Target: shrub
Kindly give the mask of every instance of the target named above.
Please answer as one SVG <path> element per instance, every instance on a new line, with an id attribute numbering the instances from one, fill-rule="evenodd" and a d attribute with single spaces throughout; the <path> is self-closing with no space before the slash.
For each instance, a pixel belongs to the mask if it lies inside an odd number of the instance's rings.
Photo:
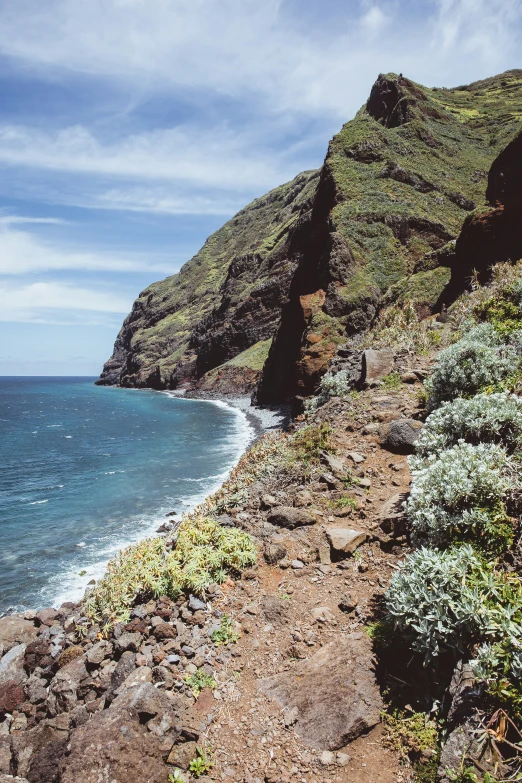
<path id="1" fill-rule="evenodd" d="M 85 612 L 90 619 L 102 624 L 107 631 L 117 622 L 129 622 L 130 609 L 138 597 L 167 595 L 175 598 L 186 590 L 201 594 L 210 584 L 224 582 L 229 571 L 240 571 L 256 562 L 256 549 L 253 539 L 247 534 L 233 528 L 224 528 L 212 519 L 201 516 L 185 520 L 179 529 L 177 542 L 174 550 L 166 550 L 164 538 L 152 538 L 127 548 L 108 564 L 107 572 L 85 600 Z"/>
<path id="2" fill-rule="evenodd" d="M 465 540 L 473 536 L 484 549 L 496 552 L 505 550 L 513 540 L 513 529 L 505 508 L 504 501 L 509 485 L 504 473 L 509 465 L 509 459 L 503 449 L 493 444 L 480 444 L 476 446 L 464 442 L 425 460 L 418 457 L 409 458 L 412 471 L 412 490 L 406 507 L 408 518 L 412 526 L 415 539 L 434 545 L 444 545 L 455 539 Z"/>
<path id="3" fill-rule="evenodd" d="M 522 589 L 516 576 L 497 572 L 476 553 L 470 545 L 464 545 L 442 552 L 423 547 L 408 557 L 394 575 L 385 596 L 387 612 L 394 625 L 406 638 L 412 649 L 422 654 L 427 664 L 443 650 L 455 650 L 464 656 L 474 644 L 488 642 L 504 650 L 508 668 L 519 664 L 509 651 L 516 646 L 519 651 L 522 640 Z M 477 664 L 476 671 L 481 672 Z"/>
<path id="4" fill-rule="evenodd" d="M 520 363 L 520 358 L 515 348 L 502 342 L 502 338 L 490 324 L 485 323 L 475 327 L 458 342 L 442 351 L 438 356 L 433 374 L 425 383 L 428 393 L 428 408 L 432 410 L 445 401 L 449 401 L 459 397 L 470 397 L 479 392 L 489 388 L 493 389 L 498 388 L 500 383 L 516 370 Z"/>
<path id="5" fill-rule="evenodd" d="M 331 426 L 324 422 L 319 425 L 308 425 L 303 427 L 296 432 L 288 445 L 293 446 L 294 457 L 305 465 L 318 460 L 322 451 L 330 451 L 329 440 L 332 430 Z"/>
<path id="6" fill-rule="evenodd" d="M 333 397 L 346 397 L 350 395 L 351 389 L 349 378 L 347 372 L 343 370 L 337 373 L 327 372 L 321 379 L 317 394 L 312 399 L 308 401 L 306 407 L 307 411 L 312 412 L 326 403 Z"/>
<path id="7" fill-rule="evenodd" d="M 461 440 L 475 445 L 479 443 L 496 443 L 505 447 L 509 454 L 520 448 L 522 441 L 522 399 L 507 393 L 494 393 L 492 394 L 479 394 L 470 399 L 458 398 L 451 402 L 447 402 L 429 416 L 415 445 L 417 454 L 425 457 L 456 445 Z"/>
<path id="8" fill-rule="evenodd" d="M 432 321 L 419 321 L 414 304 L 409 298 L 400 306 L 395 304 L 382 310 L 375 324 L 364 341 L 365 347 L 372 348 L 385 348 L 392 347 L 398 350 L 404 349 L 415 353 L 426 354 L 433 348 L 439 345 L 441 340 L 441 332 L 432 328 Z"/>

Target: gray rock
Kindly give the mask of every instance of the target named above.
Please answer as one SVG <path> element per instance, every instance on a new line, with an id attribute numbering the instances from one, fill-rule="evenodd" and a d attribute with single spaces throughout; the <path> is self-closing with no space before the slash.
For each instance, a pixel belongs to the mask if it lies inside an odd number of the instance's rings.
<path id="1" fill-rule="evenodd" d="M 113 647 L 111 643 L 105 640 L 102 640 L 87 651 L 86 656 L 87 661 L 91 664 L 98 665 L 106 658 L 110 657 L 113 651 Z"/>
<path id="2" fill-rule="evenodd" d="M 329 528 L 325 531 L 332 550 L 337 553 L 351 554 L 362 544 L 367 540 L 368 536 L 367 532 L 346 528 Z"/>
<path id="3" fill-rule="evenodd" d="M 47 681 L 44 679 L 37 676 L 34 676 L 29 679 L 25 685 L 25 693 L 28 701 L 33 704 L 38 704 L 46 701 L 48 696 Z"/>
<path id="4" fill-rule="evenodd" d="M 353 591 L 349 591 L 344 593 L 339 602 L 339 608 L 344 612 L 352 612 L 357 607 L 358 603 L 358 598 L 357 594 Z"/>
<path id="5" fill-rule="evenodd" d="M 27 678 L 24 668 L 24 660 L 26 648 L 26 644 L 19 644 L 12 647 L 0 660 L 0 683 L 11 681 L 18 683 L 24 682 Z"/>
<path id="6" fill-rule="evenodd" d="M 194 611 L 193 612 L 201 610 L 206 610 L 207 606 L 205 602 L 193 595 L 190 595 L 188 605 L 190 610 Z"/>
<path id="7" fill-rule="evenodd" d="M 267 543 L 264 548 L 263 553 L 265 561 L 270 565 L 272 565 L 278 562 L 283 559 L 287 555 L 287 551 L 282 545 L 275 543 Z"/>
<path id="8" fill-rule="evenodd" d="M 142 636 L 138 633 L 125 632 L 118 638 L 116 644 L 117 648 L 121 651 L 131 651 L 136 652 L 139 648 L 142 640 Z"/>
<path id="9" fill-rule="evenodd" d="M 38 631 L 33 622 L 24 619 L 17 615 L 6 616 L 0 619 L 0 646 L 4 648 L 4 653 L 12 647 L 16 645 L 28 643 L 36 638 Z"/>
<path id="10" fill-rule="evenodd" d="M 422 423 L 413 419 L 398 419 L 385 424 L 381 432 L 381 436 L 380 445 L 387 450 L 397 454 L 410 454 L 414 452 L 415 448 L 415 443 L 418 438 L 423 425 Z"/>
<path id="11" fill-rule="evenodd" d="M 277 526 L 291 529 L 298 527 L 310 525 L 314 524 L 317 519 L 304 509 L 287 506 L 280 506 L 273 509 L 268 515 L 267 520 L 269 523 Z"/>
<path id="12" fill-rule="evenodd" d="M 394 367 L 394 352 L 390 349 L 379 349 L 381 350 L 368 349 L 363 352 L 362 365 L 362 382 L 369 386 L 377 384 L 378 381 L 392 372 Z"/>
<path id="13" fill-rule="evenodd" d="M 393 537 L 403 536 L 406 532 L 406 514 L 404 508 L 404 504 L 409 496 L 409 493 L 397 493 L 387 500 L 382 506 L 379 512 L 378 520 L 381 528 L 384 532 Z"/>
<path id="14" fill-rule="evenodd" d="M 303 568 L 304 568 L 305 564 L 300 560 L 299 559 L 295 559 L 290 562 L 290 567 L 295 570 L 299 570 Z"/>
<path id="15" fill-rule="evenodd" d="M 321 460 L 328 468 L 328 469 L 335 478 L 340 479 L 346 476 L 347 470 L 346 464 L 339 458 L 329 453 L 323 452 L 321 455 Z"/>
<path id="16" fill-rule="evenodd" d="M 52 700 L 57 714 L 70 711 L 76 705 L 77 697 L 77 693 L 83 680 L 86 680 L 89 676 L 85 664 L 84 655 L 69 663 L 59 670 L 51 682 L 50 693 L 54 698 Z"/>
<path id="17" fill-rule="evenodd" d="M 297 708 L 298 714 L 294 729 L 307 745 L 319 749 L 337 750 L 379 723 L 382 701 L 374 675 L 371 641 L 365 634 L 357 633 L 342 637 L 320 649 L 316 654 L 307 660 L 296 663 L 292 670 L 261 680 L 259 686 L 262 692 L 281 706 L 285 711 Z"/>
<path id="18" fill-rule="evenodd" d="M 366 457 L 363 455 L 357 452 L 353 451 L 347 453 L 348 458 L 352 460 L 355 464 L 359 464 L 365 461 Z"/>
<path id="19" fill-rule="evenodd" d="M 136 666 L 136 657 L 134 653 L 126 650 L 123 654 L 117 664 L 111 676 L 109 689 L 107 696 L 110 700 L 114 693 L 123 683 L 135 668 Z"/>

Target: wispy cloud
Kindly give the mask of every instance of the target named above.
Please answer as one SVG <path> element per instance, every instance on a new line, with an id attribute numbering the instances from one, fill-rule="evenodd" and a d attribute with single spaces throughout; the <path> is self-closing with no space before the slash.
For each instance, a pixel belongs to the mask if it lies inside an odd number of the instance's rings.
<path id="1" fill-rule="evenodd" d="M 136 272 L 148 271 L 160 274 L 172 274 L 174 270 L 172 262 L 154 260 L 154 256 L 150 254 L 134 255 L 130 254 L 118 256 L 105 251 L 93 252 L 84 252 L 61 245 L 46 241 L 30 232 L 11 228 L 13 223 L 30 221 L 24 220 L 8 219 L 3 221 L 0 217 L 0 275 L 20 276 L 30 273 L 69 270 L 93 272 Z M 52 223 L 57 221 L 40 219 L 29 222 Z"/>
<path id="2" fill-rule="evenodd" d="M 71 323 L 81 321 L 85 323 L 85 315 L 77 316 L 77 311 L 86 311 L 90 313 L 119 314 L 128 313 L 131 303 L 130 298 L 97 289 L 90 289 L 64 283 L 37 282 L 26 285 L 8 285 L 0 282 L 0 321 L 58 323 Z M 90 323 L 103 323 L 99 318 L 91 318 Z"/>
<path id="3" fill-rule="evenodd" d="M 7 226 L 25 224 L 36 224 L 59 225 L 66 225 L 68 221 L 58 218 L 46 218 L 15 215 L 0 215 L 0 226 Z"/>

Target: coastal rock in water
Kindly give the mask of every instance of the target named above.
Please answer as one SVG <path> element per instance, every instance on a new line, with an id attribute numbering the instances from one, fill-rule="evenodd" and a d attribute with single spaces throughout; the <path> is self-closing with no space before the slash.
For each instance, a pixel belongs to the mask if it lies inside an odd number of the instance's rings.
<path id="1" fill-rule="evenodd" d="M 296 527 L 311 525 L 315 523 L 315 518 L 308 512 L 301 508 L 286 506 L 280 506 L 275 508 L 268 514 L 267 521 L 271 524 L 281 527 L 292 529 Z"/>
<path id="2" fill-rule="evenodd" d="M 337 750 L 367 731 L 379 722 L 382 702 L 373 669 L 373 659 L 370 640 L 365 634 L 356 633 L 339 639 L 322 648 L 308 660 L 297 663 L 290 672 L 286 672 L 261 680 L 259 684 L 261 691 L 287 711 L 297 709 L 297 719 L 293 728 L 306 744 L 317 749 Z"/>
<path id="3" fill-rule="evenodd" d="M 417 420 L 405 418 L 392 421 L 385 425 L 382 432 L 381 443 L 382 447 L 393 453 L 400 454 L 412 454 L 415 449 L 415 443 L 419 437 L 423 424 Z"/>

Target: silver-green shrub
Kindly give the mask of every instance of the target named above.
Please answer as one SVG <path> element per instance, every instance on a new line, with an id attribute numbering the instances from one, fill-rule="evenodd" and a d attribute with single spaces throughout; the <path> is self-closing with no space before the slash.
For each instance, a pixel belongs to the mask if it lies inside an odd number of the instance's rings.
<path id="1" fill-rule="evenodd" d="M 436 454 L 455 445 L 461 440 L 471 444 L 486 443 L 496 443 L 502 445 L 511 454 L 522 446 L 522 399 L 506 392 L 487 394 L 481 393 L 470 399 L 460 398 L 444 403 L 428 417 L 415 445 L 416 453 L 424 457 Z"/>
<path id="2" fill-rule="evenodd" d="M 473 328 L 458 342 L 442 351 L 438 356 L 433 374 L 425 383 L 428 394 L 428 408 L 432 410 L 438 407 L 442 402 L 452 400 L 458 397 L 469 397 L 487 388 L 494 388 L 508 376 L 516 371 L 520 364 L 520 356 L 515 346 L 504 343 L 502 337 L 490 323 L 483 323 Z"/>
<path id="3" fill-rule="evenodd" d="M 346 371 L 342 370 L 336 373 L 328 372 L 322 377 L 317 394 L 308 402 L 307 411 L 313 411 L 325 404 L 330 399 L 337 396 L 342 397 L 348 397 L 352 389 L 351 390 L 350 380 Z"/>
<path id="4" fill-rule="evenodd" d="M 412 490 L 406 506 L 407 515 L 416 541 L 444 547 L 454 539 L 474 538 L 479 546 L 495 551 L 505 550 L 512 541 L 512 528 L 506 513 L 504 502 L 509 486 L 506 472 L 511 464 L 505 450 L 494 444 L 479 444 L 475 446 L 461 442 L 450 449 L 424 459 L 417 456 L 410 457 L 410 466 L 412 470 Z"/>
<path id="5" fill-rule="evenodd" d="M 522 637 L 522 595 L 518 578 L 495 572 L 468 544 L 444 551 L 421 548 L 408 557 L 394 575 L 385 596 L 386 609 L 395 626 L 409 641 L 411 648 L 422 654 L 427 664 L 443 650 L 453 649 L 465 656 L 471 645 L 478 643 L 494 645 L 498 656 L 511 659 L 514 667 L 518 666 Z M 486 665 L 484 648 L 481 664 Z M 476 671 L 480 670 L 480 661 L 476 662 Z"/>

